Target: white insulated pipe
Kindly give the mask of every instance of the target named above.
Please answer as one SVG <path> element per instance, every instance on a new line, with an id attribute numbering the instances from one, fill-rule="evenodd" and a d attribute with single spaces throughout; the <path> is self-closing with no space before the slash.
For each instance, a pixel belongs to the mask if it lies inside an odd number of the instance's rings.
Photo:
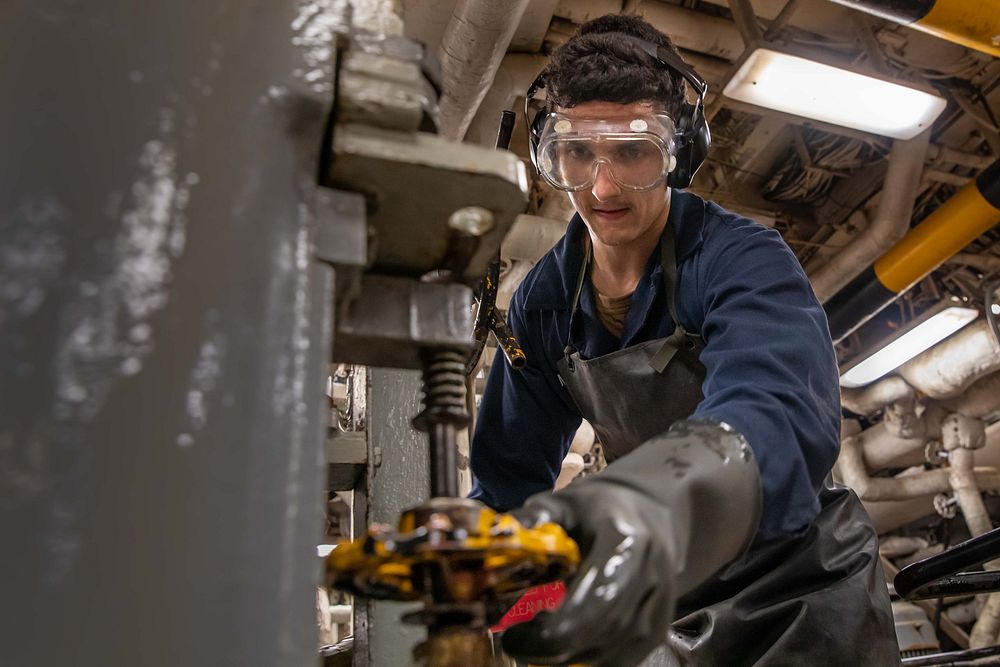
<path id="1" fill-rule="evenodd" d="M 519 215 L 501 245 L 501 259 L 511 262 L 509 270 L 501 275 L 501 280 L 496 299 L 497 304 L 502 310 L 507 310 L 512 296 L 535 263 L 557 243 L 565 233 L 567 222 L 542 216 Z"/>
<path id="2" fill-rule="evenodd" d="M 878 534 L 883 534 L 896 529 L 919 518 L 935 512 L 932 501 L 932 496 L 921 496 L 903 500 L 889 501 L 863 501 L 866 510 L 871 518 Z M 977 467 L 1000 467 L 1000 421 L 986 428 L 986 446 L 974 451 L 974 462 Z"/>
<path id="3" fill-rule="evenodd" d="M 974 450 L 985 446 L 985 436 L 981 421 L 953 414 L 942 424 L 944 447 L 949 451 L 949 463 L 950 483 L 972 537 L 976 537 L 992 530 L 993 525 L 982 498 L 974 473 Z M 970 633 L 970 648 L 980 648 L 994 644 L 1000 625 L 1000 594 L 994 593 L 986 597 L 986 602 Z M 985 563 L 984 568 L 988 570 L 997 570 L 1000 563 L 995 560 Z"/>
<path id="4" fill-rule="evenodd" d="M 857 414 L 866 415 L 884 409 L 884 423 L 893 435 L 909 438 L 921 437 L 924 433 L 922 421 L 919 417 L 915 391 L 902 378 L 891 376 L 866 387 L 854 389 L 850 388 L 842 388 L 842 404 Z"/>
<path id="5" fill-rule="evenodd" d="M 861 448 L 866 470 L 875 471 L 891 467 L 895 468 L 925 463 L 925 449 L 928 439 L 940 439 L 940 426 L 943 415 L 940 410 L 933 408 L 924 412 L 920 418 L 923 423 L 923 434 L 919 437 L 905 437 L 893 432 L 884 422 L 867 429 L 855 437 Z"/>
<path id="6" fill-rule="evenodd" d="M 559 220 L 541 216 L 529 215 L 519 215 L 501 245 L 501 259 L 520 260 L 535 263 L 557 243 L 564 236 L 568 223 L 564 220 Z"/>
<path id="7" fill-rule="evenodd" d="M 961 264 L 972 267 L 986 273 L 1000 272 L 1000 257 L 995 255 L 964 253 L 958 253 L 946 261 L 950 264 Z"/>
<path id="8" fill-rule="evenodd" d="M 894 436 L 917 438 L 922 435 L 910 419 L 913 413 L 915 389 L 935 400 L 937 404 L 949 411 L 979 418 L 1000 407 L 1000 347 L 987 322 L 981 319 L 902 366 L 895 375 L 862 388 L 842 390 L 842 404 L 855 413 L 866 415 L 885 409 L 888 428 Z"/>
<path id="9" fill-rule="evenodd" d="M 918 435 L 904 436 L 883 421 L 855 436 L 861 444 L 866 468 L 872 472 L 885 468 L 920 464 L 925 461 L 924 449 L 929 439 L 941 439 L 941 422 L 946 413 L 955 413 L 969 417 L 980 418 L 1000 409 L 1000 373 L 994 373 L 975 382 L 961 395 L 947 400 L 932 402 L 920 416 L 921 426 Z"/>
<path id="10" fill-rule="evenodd" d="M 441 135 L 457 141 L 462 139 L 482 100 L 492 83 L 495 75 L 528 4 L 528 0 L 511 0 L 504 2 L 485 0 L 458 0 L 442 39 L 438 54 L 441 63 L 443 92 L 439 101 Z"/>
<path id="11" fill-rule="evenodd" d="M 957 414 L 951 414 L 942 421 L 942 443 L 948 454 L 950 483 L 971 533 L 974 537 L 988 532 L 993 526 L 980 494 L 974 475 L 974 450 L 981 449 L 986 445 L 985 428 L 982 420 Z"/>
<path id="12" fill-rule="evenodd" d="M 904 380 L 897 376 L 891 376 L 866 386 L 858 388 L 842 388 L 841 393 L 842 404 L 854 413 L 862 415 L 869 415 L 882 409 L 886 406 L 904 400 L 908 400 L 914 397 L 915 393 L 912 387 Z"/>
<path id="13" fill-rule="evenodd" d="M 585 467 L 585 461 L 582 455 L 572 451 L 568 452 L 561 465 L 560 472 L 554 484 L 554 490 L 558 491 L 564 488 L 574 480 Z"/>
<path id="14" fill-rule="evenodd" d="M 979 379 L 969 386 L 967 390 L 958 396 L 948 399 L 936 401 L 936 404 L 948 411 L 957 413 L 972 417 L 983 417 L 995 411 L 1000 409 L 1000 373 L 994 373 Z"/>
<path id="15" fill-rule="evenodd" d="M 854 489 L 860 498 L 869 501 L 902 500 L 945 492 L 950 489 L 950 470 L 941 468 L 910 475 L 899 475 L 889 478 L 876 478 L 869 475 L 864 463 L 863 452 L 859 441 L 855 436 L 842 441 L 841 453 L 837 463 L 838 471 L 844 483 Z M 1000 470 L 993 468 L 974 468 L 973 475 L 977 487 L 984 490 L 1000 490 Z"/>
<path id="16" fill-rule="evenodd" d="M 733 22 L 720 18 L 712 17 L 700 12 L 656 1 L 647 0 L 638 7 L 638 13 L 652 25 L 669 36 L 678 48 L 698 52 L 733 61 L 741 56 L 745 48 L 743 37 Z"/>
<path id="17" fill-rule="evenodd" d="M 900 239 L 909 232 L 915 197 L 922 174 L 930 133 L 929 129 L 910 140 L 894 140 L 890 153 L 887 170 L 876 213 L 866 230 L 857 235 L 852 243 L 835 255 L 809 277 L 817 296 L 821 302 L 827 301 Z"/>
<path id="18" fill-rule="evenodd" d="M 554 485 L 555 490 L 560 490 L 566 486 L 581 473 L 585 466 L 584 455 L 590 452 L 596 440 L 596 434 L 591 424 L 583 419 L 575 434 L 569 450 L 562 463 L 560 473 Z"/>
<path id="19" fill-rule="evenodd" d="M 922 353 L 899 368 L 897 372 L 915 389 L 934 399 L 945 399 L 958 396 L 974 382 L 986 375 L 1000 370 L 1000 345 L 985 319 L 979 319 L 941 343 Z"/>
<path id="20" fill-rule="evenodd" d="M 957 412 L 964 415 L 982 417 L 995 410 L 1000 410 L 1000 372 L 993 372 L 979 377 L 959 377 L 956 384 L 968 387 L 963 392 L 949 398 L 935 400 L 934 403 L 949 412 Z M 915 390 L 904 380 L 896 375 L 863 388 L 853 389 L 842 388 L 842 404 L 850 410 L 860 415 L 870 415 L 891 405 L 907 402 L 911 396 L 915 396 Z M 893 430 L 894 435 L 900 435 L 899 430 Z M 980 350 L 972 349 L 973 355 Z M 975 339 L 980 340 L 978 334 Z"/>
<path id="21" fill-rule="evenodd" d="M 513 108 L 516 98 L 525 94 L 530 85 L 546 65 L 549 60 L 546 56 L 535 54 L 515 53 L 504 56 L 496 72 L 490 87 L 482 99 L 465 135 L 465 141 L 485 146 L 495 146 L 500 114 L 504 110 L 513 110 L 521 117 L 521 110 Z"/>

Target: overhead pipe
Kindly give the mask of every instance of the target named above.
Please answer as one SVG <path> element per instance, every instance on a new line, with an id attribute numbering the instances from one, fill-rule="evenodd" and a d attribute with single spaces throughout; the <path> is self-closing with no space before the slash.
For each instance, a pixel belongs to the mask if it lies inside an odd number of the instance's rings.
<path id="1" fill-rule="evenodd" d="M 927 495 L 904 500 L 872 501 L 862 501 L 876 531 L 880 535 L 896 529 L 929 514 L 934 514 L 933 496 Z M 1000 422 L 986 427 L 986 446 L 975 451 L 975 461 L 977 466 L 1000 466 Z M 918 475 L 921 471 L 915 471 Z"/>
<path id="2" fill-rule="evenodd" d="M 935 399 L 935 404 L 951 411 L 973 416 L 983 416 L 1000 407 L 1000 371 L 1000 346 L 985 321 L 968 326 L 953 337 L 913 359 L 898 370 L 906 376 L 893 375 L 861 388 L 842 388 L 842 405 L 854 413 L 867 416 L 895 405 L 910 405 L 918 389 L 924 395 Z"/>
<path id="3" fill-rule="evenodd" d="M 872 477 L 865 459 L 862 436 L 848 437 L 843 441 L 837 467 L 838 474 L 844 483 L 853 488 L 860 498 L 869 501 L 903 500 L 954 490 L 962 495 L 963 509 L 968 505 L 972 514 L 971 495 L 978 494 L 979 490 L 995 490 L 1000 488 L 1000 471 L 995 468 L 974 467 L 974 450 L 985 448 L 987 437 L 981 420 L 952 413 L 942 421 L 941 436 L 952 463 L 950 467 L 888 477 Z M 978 512 L 969 528 L 983 532 L 988 529 L 988 514 L 984 520 Z"/>
<path id="4" fill-rule="evenodd" d="M 1000 370 L 1000 344 L 985 319 L 981 318 L 932 348 L 922 353 L 898 368 L 896 372 L 918 391 L 934 399 L 944 399 L 957 396 L 978 379 Z"/>
<path id="5" fill-rule="evenodd" d="M 978 380 L 956 397 L 939 401 L 935 403 L 946 410 L 974 417 L 983 417 L 995 411 L 1000 409 L 1000 373 L 993 373 Z"/>
<path id="6" fill-rule="evenodd" d="M 866 510 L 875 526 L 877 533 L 881 535 L 894 530 L 915 520 L 935 512 L 931 494 L 902 500 L 870 501 L 862 499 Z M 1000 422 L 993 424 L 986 429 L 986 446 L 974 452 L 975 466 L 1000 466 Z M 923 474 L 921 470 L 914 470 L 914 474 Z"/>
<path id="7" fill-rule="evenodd" d="M 894 477 L 873 477 L 865 470 L 859 444 L 855 438 L 849 438 L 842 443 L 841 457 L 838 461 L 838 468 L 844 483 L 854 489 L 861 499 L 871 501 L 903 500 L 946 492 L 951 488 L 949 470 L 941 468 L 910 475 L 898 475 Z M 1000 490 L 1000 471 L 995 468 L 977 468 L 973 472 L 975 483 L 982 490 Z"/>
<path id="8" fill-rule="evenodd" d="M 884 408 L 893 403 L 908 399 L 914 396 L 914 389 L 904 380 L 896 376 L 890 376 L 863 387 L 855 388 L 842 388 L 841 393 L 842 405 L 855 413 L 861 415 L 869 415 Z"/>
<path id="9" fill-rule="evenodd" d="M 638 7 L 638 14 L 655 27 L 668 35 L 678 48 L 694 51 L 731 61 L 738 59 L 746 48 L 744 38 L 733 22 L 722 18 L 712 17 L 700 12 L 660 2 L 645 2 Z"/>
<path id="10" fill-rule="evenodd" d="M 873 472 L 889 468 L 897 468 L 925 464 L 927 456 L 926 448 L 928 441 L 940 439 L 941 424 L 944 414 L 939 410 L 929 410 L 920 417 L 924 423 L 924 431 L 920 436 L 908 437 L 897 435 L 882 422 L 863 431 L 855 437 L 860 445 L 866 470 Z"/>
<path id="11" fill-rule="evenodd" d="M 858 273 L 859 268 L 869 264 L 906 235 L 910 227 L 916 191 L 922 175 L 924 162 L 928 147 L 930 131 L 926 130 L 910 140 L 894 140 L 888 159 L 888 166 L 876 214 L 866 230 L 856 236 L 848 246 L 834 256 L 809 277 L 819 301 L 824 302 L 840 292 Z"/>
<path id="12" fill-rule="evenodd" d="M 992 530 L 993 525 L 980 495 L 980 490 L 976 484 L 974 473 L 974 450 L 982 449 L 985 445 L 985 426 L 982 420 L 952 413 L 942 422 L 942 444 L 948 455 L 950 483 L 971 533 L 976 536 Z"/>
<path id="13" fill-rule="evenodd" d="M 564 220 L 554 219 L 542 216 L 530 215 L 519 215 L 501 245 L 501 258 L 526 261 L 533 264 L 549 251 L 565 234 L 568 223 Z"/>
<path id="14" fill-rule="evenodd" d="M 903 464 L 895 458 L 901 453 L 909 451 L 921 452 L 925 439 L 934 437 L 941 417 L 935 417 L 939 409 L 975 417 L 982 417 L 1000 408 L 1000 372 L 1000 347 L 991 352 L 994 341 L 981 323 L 948 343 L 944 351 L 932 355 L 906 372 L 922 388 L 921 393 L 926 396 L 950 397 L 934 401 L 924 408 L 916 403 L 916 389 L 902 377 L 893 375 L 863 388 L 842 390 L 842 405 L 858 415 L 870 415 L 883 410 L 883 421 L 862 433 L 865 450 L 865 459 L 870 469 Z M 872 450 L 883 450 L 882 456 L 869 456 Z M 920 460 L 907 462 L 911 465 Z"/>
<path id="15" fill-rule="evenodd" d="M 949 453 L 949 464 L 950 484 L 971 535 L 976 537 L 993 530 L 993 524 L 983 501 L 974 471 L 974 451 L 985 447 L 985 429 L 982 420 L 955 414 L 949 416 L 942 425 L 942 444 Z M 1000 625 L 1000 594 L 993 593 L 986 598 L 986 603 L 970 634 L 970 647 L 979 648 L 994 644 Z M 993 560 L 984 564 L 985 570 L 997 570 L 1000 562 Z"/>
<path id="16" fill-rule="evenodd" d="M 947 261 L 951 263 L 966 265 L 985 273 L 991 273 L 1000 272 L 1000 256 L 992 255 L 979 255 L 971 253 L 959 253 Z"/>
<path id="17" fill-rule="evenodd" d="M 784 30 L 799 7 L 800 0 L 786 0 L 785 4 L 769 25 L 763 35 L 764 42 L 773 42 Z"/>
<path id="18" fill-rule="evenodd" d="M 444 33 L 438 54 L 442 72 L 442 94 L 439 102 L 441 134 L 452 140 L 461 140 L 488 90 L 528 4 L 528 0 L 513 0 L 503 3 L 486 0 L 458 0 Z"/>
<path id="19" fill-rule="evenodd" d="M 918 416 L 915 391 L 905 380 L 896 376 L 892 376 L 866 387 L 858 389 L 842 388 L 842 405 L 857 414 L 866 415 L 879 410 L 884 410 L 884 423 L 893 434 L 906 437 L 916 437 L 923 434 L 922 422 Z"/>
<path id="20" fill-rule="evenodd" d="M 837 4 L 851 8 L 920 30 L 938 37 L 1000 58 L 1000 44 L 996 38 L 1000 33 L 1000 13 L 993 3 L 980 0 L 914 0 L 907 2 L 896 0 L 831 0 Z"/>
<path id="21" fill-rule="evenodd" d="M 734 22 L 739 30 L 745 44 L 750 45 L 760 42 L 763 36 L 754 11 L 748 0 L 727 0 L 728 6 L 733 17 Z"/>
<path id="22" fill-rule="evenodd" d="M 861 432 L 849 434 L 860 444 L 865 469 L 873 472 L 884 469 L 918 465 L 928 462 L 927 444 L 942 440 L 942 425 L 945 415 L 950 414 L 980 419 L 1000 409 L 1000 372 L 974 382 L 960 397 L 929 404 L 919 417 L 920 427 L 916 434 L 902 435 L 884 421 Z M 987 463 L 977 459 L 977 464 L 991 465 L 1000 461 Z M 1000 431 L 995 440 L 1000 444 Z"/>
<path id="23" fill-rule="evenodd" d="M 515 53 L 504 56 L 496 72 L 491 85 L 479 104 L 465 134 L 465 141 L 488 146 L 495 146 L 499 119 L 501 111 L 514 108 L 514 102 L 518 96 L 524 95 L 530 85 L 547 63 L 548 57 L 537 54 Z"/>
<path id="24" fill-rule="evenodd" d="M 920 223 L 824 304 L 834 342 L 841 340 L 879 312 L 901 294 L 1000 221 L 1000 160 L 997 160 Z"/>
<path id="25" fill-rule="evenodd" d="M 928 151 L 928 159 L 932 161 L 939 161 L 952 164 L 979 170 L 987 168 L 993 161 L 993 157 L 969 153 L 953 149 L 949 147 L 937 144 L 931 144 Z"/>

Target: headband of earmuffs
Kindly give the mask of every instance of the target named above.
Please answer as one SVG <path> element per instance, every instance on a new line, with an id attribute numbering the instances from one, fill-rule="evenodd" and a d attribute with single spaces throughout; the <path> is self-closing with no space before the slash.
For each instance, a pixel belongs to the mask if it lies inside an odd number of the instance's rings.
<path id="1" fill-rule="evenodd" d="M 711 136 L 706 118 L 704 101 L 707 91 L 707 84 L 691 67 L 669 49 L 629 35 L 622 36 L 634 42 L 662 66 L 681 76 L 690 85 L 697 95 L 697 100 L 693 103 L 683 102 L 677 120 L 677 133 L 675 137 L 675 151 L 676 165 L 668 176 L 667 185 L 673 188 L 685 188 L 689 186 L 694 176 L 706 157 L 711 143 Z M 528 124 L 530 159 L 537 169 L 536 149 L 547 109 L 541 109 Z M 537 92 L 545 87 L 544 69 L 530 86 L 525 97 L 525 118 L 527 123 L 529 116 L 529 103 Z"/>

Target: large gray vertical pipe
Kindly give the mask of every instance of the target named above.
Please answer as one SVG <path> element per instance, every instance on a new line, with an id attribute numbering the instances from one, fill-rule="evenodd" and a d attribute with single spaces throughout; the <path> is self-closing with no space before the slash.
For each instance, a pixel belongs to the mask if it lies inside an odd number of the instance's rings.
<path id="1" fill-rule="evenodd" d="M 176 0 L 157 2 L 31 0 L 5 3 L 0 25 L 0 344 L 0 537 L 4 575 L 0 605 L 0 665 L 21 666 L 307 665 L 316 663 L 315 588 L 319 573 L 314 544 L 321 529 L 321 447 L 326 411 L 323 392 L 328 352 L 330 275 L 310 262 L 311 221 L 307 207 L 330 89 L 328 3 L 291 0 Z"/>

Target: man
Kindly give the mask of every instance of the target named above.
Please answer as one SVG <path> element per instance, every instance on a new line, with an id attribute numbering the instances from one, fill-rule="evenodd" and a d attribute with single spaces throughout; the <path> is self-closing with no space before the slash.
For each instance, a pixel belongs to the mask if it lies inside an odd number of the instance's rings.
<path id="1" fill-rule="evenodd" d="M 703 115 L 704 83 L 682 61 L 668 38 L 637 17 L 607 16 L 588 23 L 558 51 L 528 94 L 545 87 L 547 107 L 530 121 L 533 162 L 550 185 L 567 191 L 577 212 L 562 240 L 534 267 L 513 298 L 508 318 L 529 359 L 522 373 L 498 362 L 489 375 L 472 448 L 473 496 L 501 511 L 514 510 L 526 524 L 551 521 L 561 524 L 580 545 L 584 557 L 561 609 L 509 630 L 503 639 L 507 652 L 539 664 L 582 662 L 619 667 L 638 664 L 655 648 L 660 660 L 700 665 L 887 665 L 899 660 L 874 532 L 853 493 L 822 487 L 838 452 L 840 407 L 836 364 L 825 317 L 798 262 L 777 233 L 683 191 L 708 149 L 709 136 Z M 549 494 L 581 416 L 591 421 L 611 462 L 606 471 Z M 701 98 L 693 105 L 684 101 L 685 80 Z"/>

